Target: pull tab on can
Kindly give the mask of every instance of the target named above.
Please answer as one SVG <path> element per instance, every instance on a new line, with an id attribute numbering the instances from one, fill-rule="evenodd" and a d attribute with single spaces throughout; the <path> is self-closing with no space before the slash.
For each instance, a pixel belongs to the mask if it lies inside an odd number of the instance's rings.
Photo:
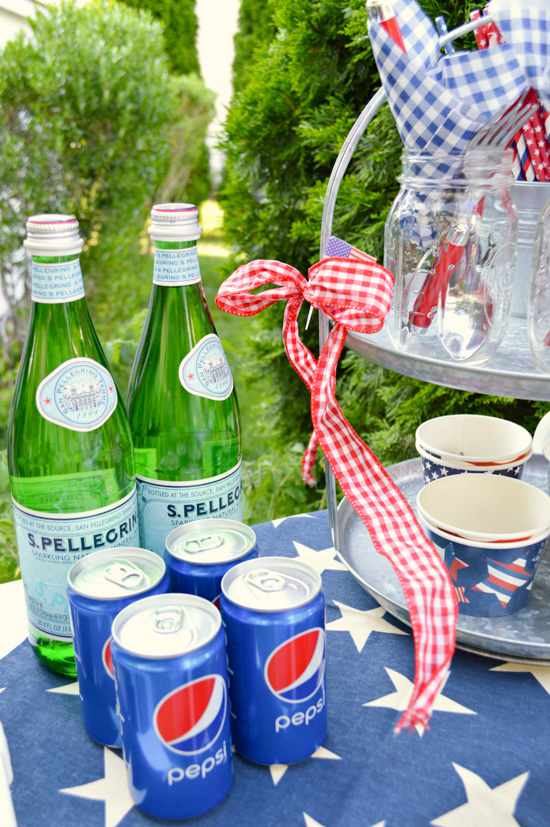
<path id="1" fill-rule="evenodd" d="M 225 542 L 224 538 L 218 534 L 209 534 L 196 537 L 190 537 L 182 543 L 182 548 L 186 553 L 193 554 L 200 552 L 210 551 L 222 547 Z"/>
<path id="2" fill-rule="evenodd" d="M 106 567 L 103 575 L 105 579 L 125 589 L 133 590 L 147 584 L 148 580 L 144 572 L 130 562 L 114 562 Z"/>
<path id="3" fill-rule="evenodd" d="M 183 627 L 184 613 L 183 607 L 174 605 L 168 606 L 156 609 L 153 615 L 153 624 L 155 631 L 165 634 L 175 633 L 180 631 Z"/>
<path id="4" fill-rule="evenodd" d="M 270 592 L 279 591 L 285 588 L 289 584 L 285 576 L 269 569 L 258 569 L 243 576 L 243 581 L 249 585 L 264 592 Z"/>

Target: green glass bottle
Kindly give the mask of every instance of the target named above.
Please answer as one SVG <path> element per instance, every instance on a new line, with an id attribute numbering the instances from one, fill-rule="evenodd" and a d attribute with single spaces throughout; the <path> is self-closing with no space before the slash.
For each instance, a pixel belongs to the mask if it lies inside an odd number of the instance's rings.
<path id="1" fill-rule="evenodd" d="M 110 547 L 139 545 L 133 450 L 128 419 L 93 326 L 86 303 L 79 258 L 83 244 L 75 217 L 64 215 L 38 215 L 28 219 L 25 245 L 32 255 L 32 303 L 28 329 L 10 411 L 8 442 L 8 457 L 17 541 L 29 624 L 29 639 L 38 658 L 57 672 L 76 675 L 66 592 L 67 572 L 74 561 L 93 551 Z"/>
<path id="2" fill-rule="evenodd" d="M 230 369 L 210 315 L 202 286 L 196 241 L 200 236 L 197 208 L 189 204 L 162 204 L 152 207 L 150 233 L 155 242 L 153 287 L 147 316 L 130 378 L 128 408 L 135 451 L 141 546 L 163 555 L 167 533 L 181 524 L 203 518 L 227 518 L 242 521 L 240 427 L 237 401 Z"/>

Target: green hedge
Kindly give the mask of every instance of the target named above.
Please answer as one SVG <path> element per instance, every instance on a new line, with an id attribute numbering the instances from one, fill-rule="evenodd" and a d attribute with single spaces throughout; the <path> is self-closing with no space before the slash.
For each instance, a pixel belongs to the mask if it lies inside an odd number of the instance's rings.
<path id="1" fill-rule="evenodd" d="M 380 83 L 368 40 L 365 0 L 281 0 L 265 4 L 258 0 L 243 0 L 241 7 L 241 38 L 235 66 L 236 93 L 230 107 L 223 144 L 227 154 L 227 168 L 219 199 L 227 210 L 223 232 L 234 253 L 227 272 L 243 261 L 259 258 L 278 259 L 293 265 L 303 272 L 318 259 L 323 202 L 331 169 L 350 128 Z M 348 350 L 341 361 L 336 394 L 350 422 L 386 464 L 414 455 L 414 431 L 419 423 L 437 412 L 473 411 L 508 417 L 532 429 L 548 405 L 461 392 L 401 377 L 368 363 Z M 381 259 L 384 221 L 397 189 L 401 144 L 388 108 L 384 105 L 359 143 L 338 194 L 333 232 Z M 243 346 L 248 366 L 248 381 L 261 389 L 263 404 L 257 427 L 274 457 L 287 445 L 306 442 L 311 428 L 308 393 L 288 363 L 281 344 L 282 307 L 277 306 L 252 319 L 242 319 Z M 432 18 L 444 13 L 450 29 L 468 20 L 472 4 L 463 0 L 421 3 Z M 303 338 L 314 352 L 319 352 L 315 325 Z M 264 23 L 255 36 L 255 22 L 264 15 Z M 312 493 L 311 504 L 318 502 L 318 492 Z"/>
<path id="2" fill-rule="evenodd" d="M 195 0 L 121 0 L 127 5 L 136 9 L 149 12 L 153 18 L 159 21 L 162 27 L 166 53 L 168 55 L 172 71 L 176 74 L 188 74 L 193 73 L 200 74 L 200 69 L 196 43 L 198 28 L 198 22 L 195 10 Z"/>

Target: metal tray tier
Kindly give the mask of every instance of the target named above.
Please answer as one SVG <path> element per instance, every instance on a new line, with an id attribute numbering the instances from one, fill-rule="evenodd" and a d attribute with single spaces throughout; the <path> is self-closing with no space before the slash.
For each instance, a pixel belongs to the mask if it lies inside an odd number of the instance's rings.
<path id="1" fill-rule="evenodd" d="M 550 401 L 550 376 L 539 371 L 532 360 L 525 318 L 511 317 L 506 335 L 496 352 L 487 362 L 478 366 L 466 363 L 409 354 L 396 350 L 385 329 L 376 334 L 362 334 L 348 333 L 346 344 L 359 354 L 375 364 L 410 377 L 466 391 L 523 399 Z"/>
<path id="2" fill-rule="evenodd" d="M 457 647 L 476 654 L 512 661 L 550 666 L 550 541 L 545 547 L 534 582 L 533 591 L 527 606 L 514 614 L 490 618 L 459 615 L 456 633 Z M 389 561 L 376 552 L 365 526 L 346 498 L 339 505 L 337 515 L 340 542 L 338 550 L 339 556 L 358 582 L 381 606 L 398 619 L 410 625 L 409 614 L 399 581 Z M 421 459 L 413 459 L 390 466 L 387 470 L 412 507 L 416 511 L 416 496 L 423 484 Z M 536 455 L 527 463 L 523 479 L 545 490 L 547 485 L 547 462 L 541 455 Z"/>

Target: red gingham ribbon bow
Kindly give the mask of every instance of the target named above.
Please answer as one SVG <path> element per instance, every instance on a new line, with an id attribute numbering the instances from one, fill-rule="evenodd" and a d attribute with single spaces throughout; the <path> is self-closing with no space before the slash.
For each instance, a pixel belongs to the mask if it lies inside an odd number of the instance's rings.
<path id="1" fill-rule="evenodd" d="M 239 267 L 220 287 L 216 300 L 219 309 L 241 316 L 253 316 L 278 301 L 287 300 L 284 317 L 283 338 L 289 360 L 311 392 L 311 410 L 314 432 L 303 461 L 304 479 L 310 482 L 316 447 L 319 443 L 344 493 L 366 526 L 377 551 L 390 560 L 402 586 L 409 611 L 415 644 L 415 682 L 409 704 L 397 726 L 398 730 L 420 724 L 427 727 L 435 698 L 445 678 L 455 645 L 457 602 L 447 571 L 433 545 L 426 537 L 406 499 L 374 455 L 348 423 L 335 398 L 335 370 L 349 330 L 366 333 L 379 331 L 389 310 L 393 286 L 393 276 L 376 262 L 359 262 L 344 258 L 325 258 L 309 269 L 309 282 L 294 267 L 277 261 L 258 260 Z M 299 337 L 297 316 L 304 299 L 336 322 L 317 361 Z M 255 295 L 247 291 L 269 284 L 279 285 Z"/>

